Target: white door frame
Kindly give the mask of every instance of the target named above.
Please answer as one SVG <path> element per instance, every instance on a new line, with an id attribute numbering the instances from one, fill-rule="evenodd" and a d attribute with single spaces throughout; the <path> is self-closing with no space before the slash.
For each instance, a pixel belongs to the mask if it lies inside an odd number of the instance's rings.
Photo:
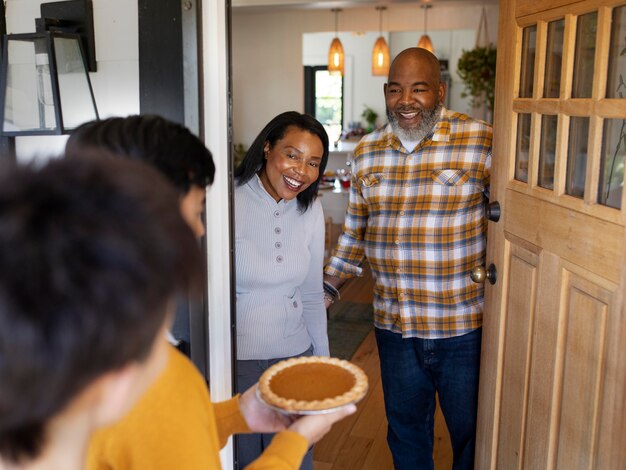
<path id="1" fill-rule="evenodd" d="M 229 88 L 228 63 L 229 37 L 228 22 L 229 14 L 225 0 L 207 0 L 202 3 L 202 41 L 203 61 L 201 82 L 204 92 L 203 97 L 204 129 L 205 143 L 212 152 L 216 166 L 215 182 L 207 191 L 206 205 L 207 209 L 206 237 L 208 282 L 208 322 L 210 386 L 212 401 L 221 401 L 232 397 L 234 388 L 232 382 L 233 358 L 233 348 L 231 338 L 231 268 L 230 179 L 228 161 L 230 157 L 228 136 L 229 130 Z M 233 469 L 233 458 L 232 441 L 221 452 L 223 470 Z"/>

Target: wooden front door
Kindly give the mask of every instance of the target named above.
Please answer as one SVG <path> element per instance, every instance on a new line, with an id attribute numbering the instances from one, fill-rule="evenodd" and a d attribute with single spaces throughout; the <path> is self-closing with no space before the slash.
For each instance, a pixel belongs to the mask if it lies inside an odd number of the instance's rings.
<path id="1" fill-rule="evenodd" d="M 501 220 L 489 222 L 487 263 L 496 265 L 497 282 L 486 286 L 476 469 L 626 469 L 626 254 L 626 196 L 623 191 L 626 138 L 626 1 L 502 0 L 500 10 L 491 202 L 498 201 L 501 207 Z"/>

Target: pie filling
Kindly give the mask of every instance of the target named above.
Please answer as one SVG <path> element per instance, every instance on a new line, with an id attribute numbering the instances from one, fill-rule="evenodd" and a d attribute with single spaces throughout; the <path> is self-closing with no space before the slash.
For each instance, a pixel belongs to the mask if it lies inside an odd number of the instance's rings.
<path id="1" fill-rule="evenodd" d="M 323 400 L 330 397 L 337 397 L 351 390 L 356 381 L 354 375 L 342 368 L 337 366 L 318 363 L 310 363 L 308 364 L 301 364 L 284 369 L 271 378 L 269 386 L 275 394 L 286 399 L 303 400 L 309 401 L 316 400 Z"/>

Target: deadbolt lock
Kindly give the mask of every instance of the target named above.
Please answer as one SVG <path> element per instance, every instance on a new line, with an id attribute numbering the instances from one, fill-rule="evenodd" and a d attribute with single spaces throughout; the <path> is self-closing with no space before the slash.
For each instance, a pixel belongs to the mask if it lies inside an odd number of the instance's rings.
<path id="1" fill-rule="evenodd" d="M 487 203 L 486 212 L 487 219 L 494 222 L 498 222 L 500 218 L 501 214 L 501 210 L 500 205 L 498 201 L 495 201 L 488 204 Z"/>

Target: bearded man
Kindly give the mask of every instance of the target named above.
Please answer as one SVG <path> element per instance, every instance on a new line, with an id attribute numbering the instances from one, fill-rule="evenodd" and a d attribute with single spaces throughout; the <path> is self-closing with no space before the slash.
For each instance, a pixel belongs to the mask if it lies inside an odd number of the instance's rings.
<path id="1" fill-rule="evenodd" d="M 451 437 L 455 470 L 473 468 L 484 286 L 472 282 L 468 275 L 473 267 L 484 264 L 486 223 L 484 209 L 490 174 L 492 129 L 485 123 L 446 109 L 443 105 L 446 89 L 440 78 L 440 64 L 435 56 L 420 47 L 403 50 L 394 60 L 384 90 L 389 124 L 362 138 L 355 150 L 352 185 L 343 233 L 325 270 L 324 285 L 327 306 L 338 299 L 338 289 L 349 278 L 361 275 L 361 265 L 366 257 L 375 277 L 374 300 L 374 320 L 388 424 L 387 437 L 396 470 L 433 469 L 433 428 L 437 394 Z"/>

